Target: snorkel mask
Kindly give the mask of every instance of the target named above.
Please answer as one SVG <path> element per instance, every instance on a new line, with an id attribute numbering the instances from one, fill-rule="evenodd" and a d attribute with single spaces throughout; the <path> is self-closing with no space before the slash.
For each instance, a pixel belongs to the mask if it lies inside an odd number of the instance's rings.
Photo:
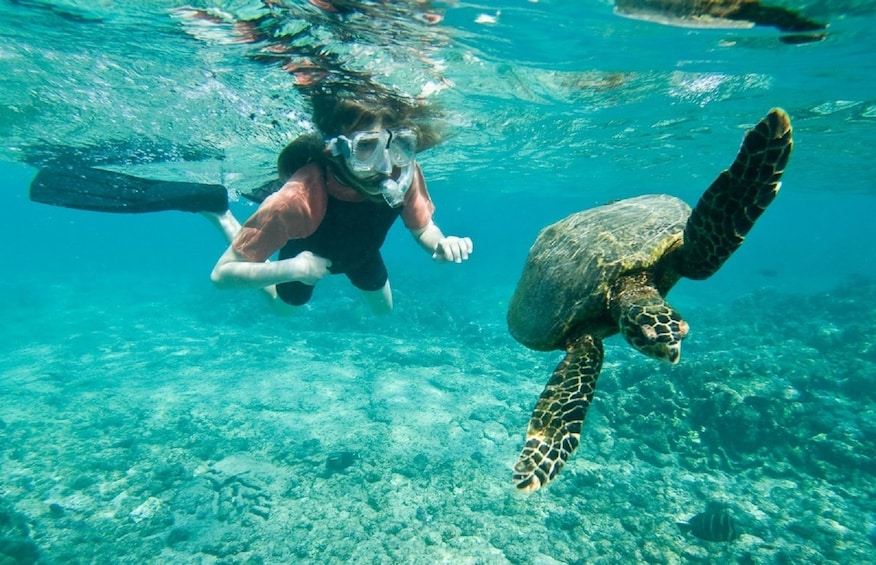
<path id="1" fill-rule="evenodd" d="M 342 157 L 350 172 L 359 179 L 364 181 L 377 176 L 385 177 L 379 182 L 378 190 L 389 206 L 394 207 L 401 205 L 413 179 L 417 144 L 417 133 L 410 129 L 364 131 L 355 133 L 351 138 L 341 135 L 327 140 L 327 146 L 332 155 Z M 390 176 L 395 168 L 401 170 L 398 178 L 394 179 Z"/>

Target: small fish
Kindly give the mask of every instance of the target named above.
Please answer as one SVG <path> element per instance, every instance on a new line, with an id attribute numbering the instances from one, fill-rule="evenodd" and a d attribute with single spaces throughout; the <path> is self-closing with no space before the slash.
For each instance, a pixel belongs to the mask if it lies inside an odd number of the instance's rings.
<path id="1" fill-rule="evenodd" d="M 689 532 L 696 537 L 706 541 L 716 541 L 729 542 L 738 538 L 739 534 L 734 520 L 723 505 L 710 504 L 705 511 L 694 516 L 686 522 L 678 522 L 677 525 L 681 531 L 685 533 Z"/>

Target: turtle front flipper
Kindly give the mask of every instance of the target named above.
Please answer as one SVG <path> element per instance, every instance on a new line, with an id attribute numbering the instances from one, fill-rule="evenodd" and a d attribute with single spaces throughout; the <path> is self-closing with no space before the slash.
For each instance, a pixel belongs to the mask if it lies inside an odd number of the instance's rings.
<path id="1" fill-rule="evenodd" d="M 684 243 L 679 255 L 677 269 L 682 276 L 693 279 L 704 279 L 714 274 L 741 244 L 755 222 L 775 197 L 781 185 L 780 180 L 792 150 L 792 129 L 787 113 L 775 107 L 745 137 L 736 159 L 729 169 L 722 172 L 702 196 L 691 214 L 684 231 Z"/>
<path id="2" fill-rule="evenodd" d="M 545 485 L 555 477 L 565 462 L 577 448 L 585 416 L 592 400 L 603 359 L 603 347 L 600 340 L 590 335 L 586 335 L 569 343 L 566 349 L 566 355 L 556 368 L 538 401 L 530 419 L 525 445 L 514 468 L 513 479 L 517 488 L 524 491 L 534 491 Z"/>

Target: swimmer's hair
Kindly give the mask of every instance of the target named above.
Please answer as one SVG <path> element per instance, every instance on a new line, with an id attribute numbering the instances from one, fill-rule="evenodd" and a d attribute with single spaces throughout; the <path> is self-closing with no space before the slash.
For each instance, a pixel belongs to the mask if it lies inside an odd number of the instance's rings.
<path id="1" fill-rule="evenodd" d="M 439 110 L 420 101 L 402 97 L 388 91 L 376 92 L 351 92 L 341 96 L 334 93 L 320 93 L 312 96 L 313 122 L 326 138 L 364 129 L 379 121 L 388 129 L 408 127 L 414 130 L 418 137 L 418 152 L 437 145 L 443 138 L 435 124 Z"/>
<path id="2" fill-rule="evenodd" d="M 290 143 L 283 149 L 278 157 L 278 170 L 279 178 L 284 182 L 299 169 L 312 162 L 319 161 L 326 158 L 325 151 L 325 144 L 320 134 L 316 133 L 308 133 L 297 138 Z"/>

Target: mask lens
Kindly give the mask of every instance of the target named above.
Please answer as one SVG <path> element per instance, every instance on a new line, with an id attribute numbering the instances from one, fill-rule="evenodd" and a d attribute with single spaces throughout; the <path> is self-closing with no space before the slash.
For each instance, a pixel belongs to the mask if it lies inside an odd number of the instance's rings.
<path id="1" fill-rule="evenodd" d="M 417 141 L 417 135 L 411 130 L 400 130 L 392 133 L 389 143 L 389 148 L 390 155 L 393 165 L 400 166 L 406 166 L 414 161 L 416 153 Z"/>
<path id="2" fill-rule="evenodd" d="M 384 133 L 370 132 L 362 132 L 353 137 L 351 152 L 352 164 L 355 169 L 366 170 L 376 165 L 384 150 L 388 136 Z"/>

